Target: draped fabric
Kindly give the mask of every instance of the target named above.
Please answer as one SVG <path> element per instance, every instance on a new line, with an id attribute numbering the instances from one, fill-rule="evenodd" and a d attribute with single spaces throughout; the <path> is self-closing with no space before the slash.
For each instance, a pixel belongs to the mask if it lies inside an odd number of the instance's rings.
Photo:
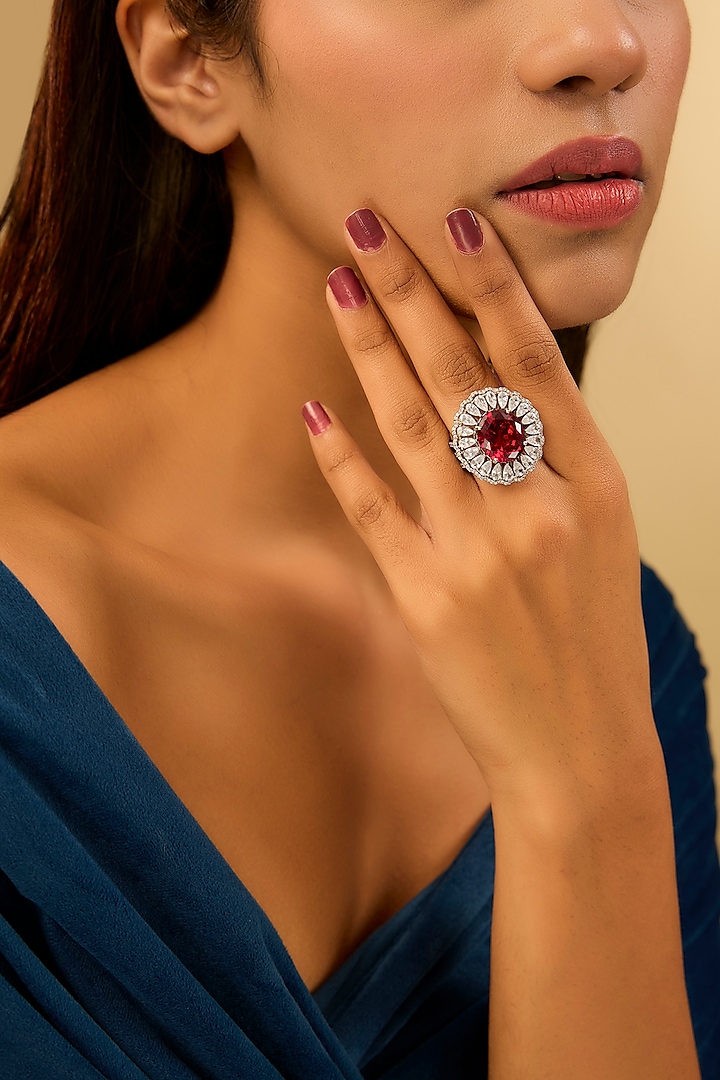
<path id="1" fill-rule="evenodd" d="M 490 940 L 494 866 L 492 811 L 487 813 L 450 867 L 364 942 L 313 995 L 308 991 L 268 918 L 197 824 L 41 608 L 8 569 L 0 564 L 0 1073 L 7 1080 L 328 1080 L 477 1080 L 486 1075 Z M 715 843 L 715 788 L 705 715 L 702 668 L 691 636 L 658 578 L 643 566 L 643 602 L 651 660 L 654 713 L 667 764 L 673 812 L 686 980 L 704 1080 L 720 1080 L 720 871 Z"/>

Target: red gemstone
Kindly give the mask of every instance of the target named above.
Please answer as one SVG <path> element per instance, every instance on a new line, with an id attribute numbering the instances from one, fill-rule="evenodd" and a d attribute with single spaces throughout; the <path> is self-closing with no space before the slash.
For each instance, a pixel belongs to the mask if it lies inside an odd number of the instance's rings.
<path id="1" fill-rule="evenodd" d="M 524 439 L 521 425 L 518 419 L 503 409 L 495 409 L 486 413 L 480 424 L 478 431 L 478 444 L 488 457 L 497 462 L 504 463 L 517 458 L 522 450 Z"/>

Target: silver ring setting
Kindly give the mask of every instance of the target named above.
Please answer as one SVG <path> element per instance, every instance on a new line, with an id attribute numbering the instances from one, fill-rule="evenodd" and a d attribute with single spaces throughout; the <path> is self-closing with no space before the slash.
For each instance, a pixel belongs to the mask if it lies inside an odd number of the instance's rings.
<path id="1" fill-rule="evenodd" d="M 521 481 L 535 468 L 543 453 L 544 437 L 543 426 L 537 411 L 530 401 L 517 392 L 504 387 L 486 387 L 471 394 L 461 403 L 453 422 L 450 445 L 463 468 L 480 479 L 495 485 L 507 485 Z"/>

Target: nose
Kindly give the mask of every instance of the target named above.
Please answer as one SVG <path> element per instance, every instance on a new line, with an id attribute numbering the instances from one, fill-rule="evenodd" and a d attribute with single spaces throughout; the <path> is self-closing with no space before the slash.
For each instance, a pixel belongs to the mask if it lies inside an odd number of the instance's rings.
<path id="1" fill-rule="evenodd" d="M 517 70 L 520 79 L 526 88 L 536 93 L 558 92 L 567 94 L 580 92 L 597 99 L 612 90 L 625 91 L 638 84 L 644 76 L 647 66 L 647 55 L 644 43 L 635 26 L 629 21 L 617 0 L 581 0 L 559 3 L 554 0 L 540 0 L 532 6 L 538 11 L 537 29 L 524 46 L 519 58 Z"/>

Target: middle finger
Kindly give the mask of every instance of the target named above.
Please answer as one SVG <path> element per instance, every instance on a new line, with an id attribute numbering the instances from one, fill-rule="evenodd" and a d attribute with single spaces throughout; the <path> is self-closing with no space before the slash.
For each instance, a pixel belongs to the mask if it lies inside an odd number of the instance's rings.
<path id="1" fill-rule="evenodd" d="M 375 298 L 411 359 L 418 376 L 449 430 L 460 402 L 475 390 L 498 383 L 475 341 L 449 308 L 420 262 L 389 225 L 368 209 L 361 209 L 348 216 L 345 225 L 352 251 Z"/>

